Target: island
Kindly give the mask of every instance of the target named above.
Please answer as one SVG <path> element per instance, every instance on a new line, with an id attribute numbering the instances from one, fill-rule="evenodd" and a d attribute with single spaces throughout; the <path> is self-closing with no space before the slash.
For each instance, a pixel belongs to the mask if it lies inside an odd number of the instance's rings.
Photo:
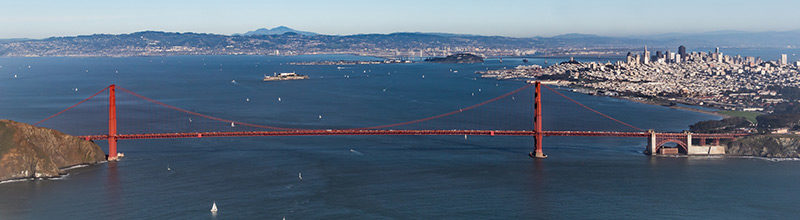
<path id="1" fill-rule="evenodd" d="M 472 54 L 466 53 L 459 53 L 457 54 L 449 55 L 445 57 L 438 57 L 428 58 L 423 61 L 429 62 L 436 63 L 480 63 L 484 62 L 484 61 L 483 57 Z"/>
<path id="2" fill-rule="evenodd" d="M 57 177 L 65 174 L 65 168 L 87 164 L 96 164 L 107 160 L 103 150 L 95 143 L 51 129 L 3 119 L 0 123 L 0 181 L 22 179 L 32 179 Z"/>
<path id="3" fill-rule="evenodd" d="M 398 59 L 386 59 L 384 60 L 368 60 L 364 61 L 354 60 L 349 60 L 327 61 L 321 61 L 299 62 L 292 62 L 288 65 L 363 65 L 386 64 L 391 64 L 410 63 L 414 62 L 410 60 Z"/>
<path id="4" fill-rule="evenodd" d="M 274 81 L 295 80 L 300 80 L 309 79 L 309 77 L 305 75 L 298 74 L 294 72 L 289 72 L 291 73 L 282 73 L 278 74 L 276 73 L 272 76 L 267 76 L 265 75 L 263 79 L 264 82 Z"/>

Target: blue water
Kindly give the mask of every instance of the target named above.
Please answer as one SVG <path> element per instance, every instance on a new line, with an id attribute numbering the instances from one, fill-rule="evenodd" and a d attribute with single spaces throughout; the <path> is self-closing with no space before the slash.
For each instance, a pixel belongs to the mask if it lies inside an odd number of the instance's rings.
<path id="1" fill-rule="evenodd" d="M 793 218 L 800 193 L 800 166 L 799 162 L 755 159 L 693 158 L 651 158 L 641 154 L 646 140 L 635 138 L 546 137 L 543 144 L 548 160 L 531 160 L 527 155 L 534 143 L 530 137 L 426 136 L 345 136 L 337 137 L 251 137 L 120 141 L 119 150 L 127 155 L 121 161 L 75 169 L 64 179 L 0 183 L 0 219 L 293 219 L 431 219 L 448 218 L 471 219 L 585 218 Z M 448 112 L 501 95 L 525 85 L 518 81 L 500 81 L 477 78 L 473 71 L 521 65 L 521 59 L 488 60 L 485 64 L 403 64 L 348 66 L 340 70 L 333 66 L 291 66 L 288 62 L 336 59 L 374 59 L 350 56 L 307 56 L 285 57 L 243 56 L 189 56 L 183 57 L 85 58 L 0 58 L 0 118 L 33 123 L 83 99 L 111 83 L 166 103 L 206 114 L 253 123 L 305 128 L 353 128 L 400 122 Z M 118 91 L 120 133 L 224 130 L 244 130 L 248 128 L 210 121 L 174 112 L 168 112 Z M 527 129 L 531 128 L 530 92 L 524 92 L 463 114 L 395 129 Z M 680 132 L 693 122 L 718 118 L 699 113 L 561 91 L 580 102 L 641 128 Z M 543 94 L 545 130 L 631 130 L 584 110 L 546 90 Z M 106 131 L 105 95 L 42 124 L 72 134 L 100 134 Z M 311 76 L 310 80 L 267 83 L 259 81 L 264 74 L 291 71 Z M 221 211 L 214 217 L 208 210 L 214 200 Z M 533 64 L 543 64 L 544 59 L 530 59 Z"/>

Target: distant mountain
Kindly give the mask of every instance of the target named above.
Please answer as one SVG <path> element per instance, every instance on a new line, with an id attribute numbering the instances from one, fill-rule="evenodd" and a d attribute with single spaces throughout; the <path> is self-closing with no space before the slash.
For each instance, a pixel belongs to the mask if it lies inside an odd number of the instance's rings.
<path id="1" fill-rule="evenodd" d="M 689 47 L 768 47 L 777 48 L 796 47 L 800 46 L 800 30 L 784 31 L 750 32 L 726 30 L 727 31 L 719 31 L 696 33 L 674 33 L 644 36 L 639 36 L 640 39 L 645 39 L 666 46 L 675 46 L 683 44 Z"/>
<path id="2" fill-rule="evenodd" d="M 25 38 L 9 38 L 7 39 L 0 39 L 0 43 L 6 43 L 10 42 L 25 41 L 31 40 L 33 39 Z"/>
<path id="3" fill-rule="evenodd" d="M 318 34 L 313 32 L 301 31 L 297 30 L 284 26 L 281 26 L 270 29 L 266 28 L 261 28 L 254 31 L 249 31 L 241 35 L 247 36 L 262 35 L 282 35 L 288 33 L 295 33 L 301 35 L 307 36 L 311 36 L 320 35 Z"/>
<path id="4" fill-rule="evenodd" d="M 182 33 L 151 31 L 114 35 L 106 34 L 87 35 L 68 37 L 53 37 L 40 40 L 34 40 L 0 43 L 0 56 L 152 56 L 175 55 L 231 55 L 246 54 L 257 55 L 270 54 L 287 55 L 328 53 L 333 54 L 345 53 L 378 56 L 407 56 L 414 51 L 419 51 L 425 48 L 438 48 L 438 56 L 450 50 L 444 48 L 491 48 L 509 50 L 521 48 L 529 49 L 546 46 L 526 38 L 494 37 L 479 36 L 469 37 L 447 37 L 430 34 L 402 33 L 384 34 L 366 34 L 339 36 L 329 35 L 302 35 L 290 32 L 279 35 L 228 35 L 193 33 Z"/>
<path id="5" fill-rule="evenodd" d="M 731 48 L 800 48 L 800 31 L 756 32 L 723 31 L 687 34 L 678 33 L 625 37 L 613 37 L 583 34 L 567 34 L 550 37 L 535 37 L 525 38 L 436 33 L 408 33 L 339 35 L 324 35 L 294 30 L 285 26 L 271 29 L 262 29 L 239 35 L 229 35 L 194 33 L 178 33 L 154 31 L 147 31 L 128 34 L 101 34 L 64 37 L 54 37 L 38 40 L 19 39 L 0 42 L 0 56 L 145 56 L 178 55 L 222 55 L 245 54 L 261 55 L 266 54 L 286 55 L 309 54 L 339 54 L 343 53 L 390 57 L 405 56 L 444 56 L 460 52 L 471 52 L 484 57 L 515 55 L 536 53 L 540 55 L 561 54 L 623 54 L 640 48 L 645 45 L 655 50 L 677 48 L 680 44 L 690 48 L 708 48 L 712 47 Z M 585 53 L 581 51 L 600 51 L 601 53 Z"/>

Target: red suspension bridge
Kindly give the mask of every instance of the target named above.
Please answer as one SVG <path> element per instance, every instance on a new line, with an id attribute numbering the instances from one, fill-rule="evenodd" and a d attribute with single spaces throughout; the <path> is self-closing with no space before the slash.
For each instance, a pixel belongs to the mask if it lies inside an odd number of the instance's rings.
<path id="1" fill-rule="evenodd" d="M 213 137 L 277 136 L 318 136 L 341 135 L 353 136 L 358 135 L 472 135 L 495 136 L 527 136 L 534 137 L 534 144 L 533 151 L 529 155 L 534 158 L 546 158 L 543 152 L 542 144 L 544 136 L 631 137 L 637 137 L 648 138 L 648 145 L 645 152 L 651 154 L 661 153 L 664 145 L 668 143 L 676 143 L 682 152 L 690 154 L 699 150 L 691 144 L 696 140 L 701 150 L 713 151 L 710 146 L 718 146 L 721 139 L 732 139 L 748 135 L 739 133 L 724 133 L 708 134 L 696 133 L 656 132 L 652 130 L 644 130 L 619 120 L 586 106 L 548 86 L 537 81 L 497 97 L 454 111 L 429 117 L 404 122 L 360 128 L 340 129 L 312 129 L 290 128 L 256 124 L 225 119 L 191 111 L 164 103 L 141 95 L 113 84 L 97 92 L 91 96 L 69 107 L 34 124 L 37 125 L 53 118 L 107 91 L 108 95 L 108 134 L 102 134 L 78 136 L 87 140 L 106 140 L 108 144 L 108 160 L 116 160 L 118 156 L 117 149 L 117 140 L 140 139 L 206 138 Z M 117 129 L 117 117 L 116 94 L 118 90 L 163 107 L 194 116 L 227 123 L 265 130 L 255 131 L 186 132 L 180 133 L 142 133 L 120 134 Z M 532 86 L 535 87 L 533 111 L 533 130 L 398 130 L 386 129 L 406 125 L 414 124 L 458 114 L 488 104 L 517 93 Z M 542 113 L 541 90 L 542 86 L 585 109 L 624 126 L 637 130 L 633 132 L 601 131 L 547 131 L 542 128 Z M 707 148 L 708 140 L 713 142 Z"/>

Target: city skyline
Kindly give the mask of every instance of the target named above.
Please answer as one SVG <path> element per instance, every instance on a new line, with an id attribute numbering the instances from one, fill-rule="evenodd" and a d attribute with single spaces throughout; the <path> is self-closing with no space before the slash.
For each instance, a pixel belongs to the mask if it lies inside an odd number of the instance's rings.
<path id="1" fill-rule="evenodd" d="M 696 33 L 729 30 L 752 32 L 798 30 L 800 25 L 792 22 L 800 18 L 792 9 L 800 7 L 800 2 L 773 0 L 762 2 L 756 8 L 750 1 L 713 1 L 691 2 L 687 0 L 665 1 L 632 1 L 620 0 L 600 2 L 568 1 L 541 1 L 537 2 L 515 1 L 490 2 L 478 1 L 449 1 L 427 2 L 413 0 L 401 2 L 375 2 L 356 0 L 341 2 L 307 1 L 303 2 L 288 2 L 237 0 L 222 4 L 210 1 L 174 1 L 166 2 L 146 0 L 133 3 L 84 0 L 70 3 L 47 1 L 6 2 L 0 16 L 0 38 L 38 38 L 106 33 L 111 34 L 128 33 L 147 30 L 177 32 L 215 33 L 229 35 L 262 28 L 287 26 L 300 30 L 332 35 L 344 35 L 370 33 L 416 32 L 437 32 L 518 37 L 550 36 L 572 33 L 592 34 L 604 36 L 631 36 L 670 33 Z"/>

